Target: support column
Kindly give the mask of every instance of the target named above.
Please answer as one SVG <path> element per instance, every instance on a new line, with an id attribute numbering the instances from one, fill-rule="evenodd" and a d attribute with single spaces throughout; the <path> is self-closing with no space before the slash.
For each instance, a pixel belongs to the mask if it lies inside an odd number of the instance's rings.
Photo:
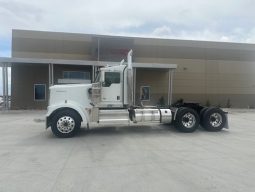
<path id="1" fill-rule="evenodd" d="M 52 62 L 51 67 L 51 73 L 52 77 L 51 75 L 52 82 L 52 85 L 54 85 L 54 64 Z"/>
<path id="2" fill-rule="evenodd" d="M 2 89 L 3 103 L 3 111 L 5 108 L 5 65 L 3 62 L 2 71 L 2 85 L 3 91 Z"/>
<path id="3" fill-rule="evenodd" d="M 3 88 L 3 108 L 4 110 L 8 110 L 9 108 L 9 103 L 8 88 L 8 65 L 5 63 L 3 63 L 2 72 Z"/>
<path id="4" fill-rule="evenodd" d="M 5 78 L 6 76 L 6 83 L 5 81 L 6 87 L 6 108 L 8 111 L 9 107 L 9 93 L 8 78 L 8 66 L 6 63 L 5 70 L 5 74 L 6 72 Z"/>
<path id="5" fill-rule="evenodd" d="M 52 63 L 50 63 L 49 66 L 49 87 L 54 85 L 54 67 Z"/>
<path id="6" fill-rule="evenodd" d="M 168 72 L 168 105 L 171 105 L 172 103 L 172 94 L 173 86 L 172 88 L 173 76 L 173 70 L 169 69 Z"/>

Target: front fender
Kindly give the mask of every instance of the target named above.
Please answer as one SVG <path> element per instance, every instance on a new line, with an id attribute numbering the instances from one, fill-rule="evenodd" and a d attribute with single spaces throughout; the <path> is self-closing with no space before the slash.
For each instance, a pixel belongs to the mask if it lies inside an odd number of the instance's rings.
<path id="1" fill-rule="evenodd" d="M 58 110 L 61 110 L 67 108 L 74 110 L 80 115 L 83 123 L 87 124 L 89 121 L 89 116 L 85 108 L 83 109 L 81 106 L 73 104 L 74 103 L 63 103 L 65 104 L 60 104 L 52 105 L 47 107 L 46 122 L 46 128 L 48 128 L 49 127 L 51 122 L 50 123 L 52 115 Z"/>

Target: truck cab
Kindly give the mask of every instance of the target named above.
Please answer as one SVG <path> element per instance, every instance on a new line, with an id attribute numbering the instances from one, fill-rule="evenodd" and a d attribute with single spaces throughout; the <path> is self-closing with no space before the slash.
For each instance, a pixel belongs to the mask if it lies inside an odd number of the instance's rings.
<path id="1" fill-rule="evenodd" d="M 119 66 L 115 66 L 103 68 L 101 68 L 96 79 L 95 84 L 100 86 L 101 92 L 101 99 L 99 103 L 98 102 L 99 107 L 106 108 L 123 108 L 124 106 L 125 95 L 124 91 L 125 85 L 124 87 L 124 82 L 126 79 L 126 70 L 127 66 L 125 65 L 121 65 Z"/>

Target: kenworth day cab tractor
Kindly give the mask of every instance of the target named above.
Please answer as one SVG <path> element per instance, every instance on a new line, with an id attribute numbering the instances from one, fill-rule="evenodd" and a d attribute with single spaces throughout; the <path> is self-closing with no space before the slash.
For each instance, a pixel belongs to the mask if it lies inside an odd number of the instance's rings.
<path id="1" fill-rule="evenodd" d="M 138 106 L 134 105 L 133 84 L 132 50 L 127 54 L 127 65 L 123 59 L 119 66 L 107 66 L 100 69 L 93 84 L 81 84 L 55 85 L 50 87 L 50 92 L 49 105 L 47 109 L 46 122 L 46 128 L 51 127 L 53 134 L 58 137 L 73 137 L 79 130 L 82 123 L 89 128 L 90 124 L 94 124 L 110 126 L 122 125 L 126 126 L 140 124 L 174 124 L 175 127 L 182 132 L 194 132 L 200 125 L 209 131 L 219 131 L 223 128 L 228 128 L 227 113 L 218 108 L 201 106 L 195 103 L 188 103 L 180 102 L 165 108 L 159 108 L 155 106 Z"/>

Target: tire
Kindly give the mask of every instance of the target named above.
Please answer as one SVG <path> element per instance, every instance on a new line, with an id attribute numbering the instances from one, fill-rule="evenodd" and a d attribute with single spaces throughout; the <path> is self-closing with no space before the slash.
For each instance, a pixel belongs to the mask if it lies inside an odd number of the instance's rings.
<path id="1" fill-rule="evenodd" d="M 202 123 L 203 116 L 205 112 L 208 108 L 209 107 L 204 107 L 200 112 L 199 117 L 200 115 L 200 125 L 203 126 L 203 121 Z"/>
<path id="2" fill-rule="evenodd" d="M 200 119 L 200 123 L 202 123 L 201 119 L 202 119 L 205 112 L 208 108 L 209 107 L 205 107 L 200 111 L 199 115 Z"/>
<path id="3" fill-rule="evenodd" d="M 207 131 L 216 132 L 222 130 L 226 123 L 226 116 L 224 112 L 220 109 L 219 108 L 215 108 L 211 107 L 212 108 L 209 108 L 204 112 L 202 120 L 202 125 Z"/>
<path id="4" fill-rule="evenodd" d="M 81 119 L 79 115 L 75 111 L 66 109 L 58 112 L 53 116 L 51 127 L 53 134 L 58 137 L 63 138 L 73 137 L 79 130 L 81 125 Z"/>
<path id="5" fill-rule="evenodd" d="M 175 126 L 178 130 L 182 132 L 189 133 L 193 132 L 198 128 L 200 121 L 199 115 L 198 115 L 196 111 L 190 108 L 182 107 L 177 112 L 176 118 L 175 121 Z"/>

